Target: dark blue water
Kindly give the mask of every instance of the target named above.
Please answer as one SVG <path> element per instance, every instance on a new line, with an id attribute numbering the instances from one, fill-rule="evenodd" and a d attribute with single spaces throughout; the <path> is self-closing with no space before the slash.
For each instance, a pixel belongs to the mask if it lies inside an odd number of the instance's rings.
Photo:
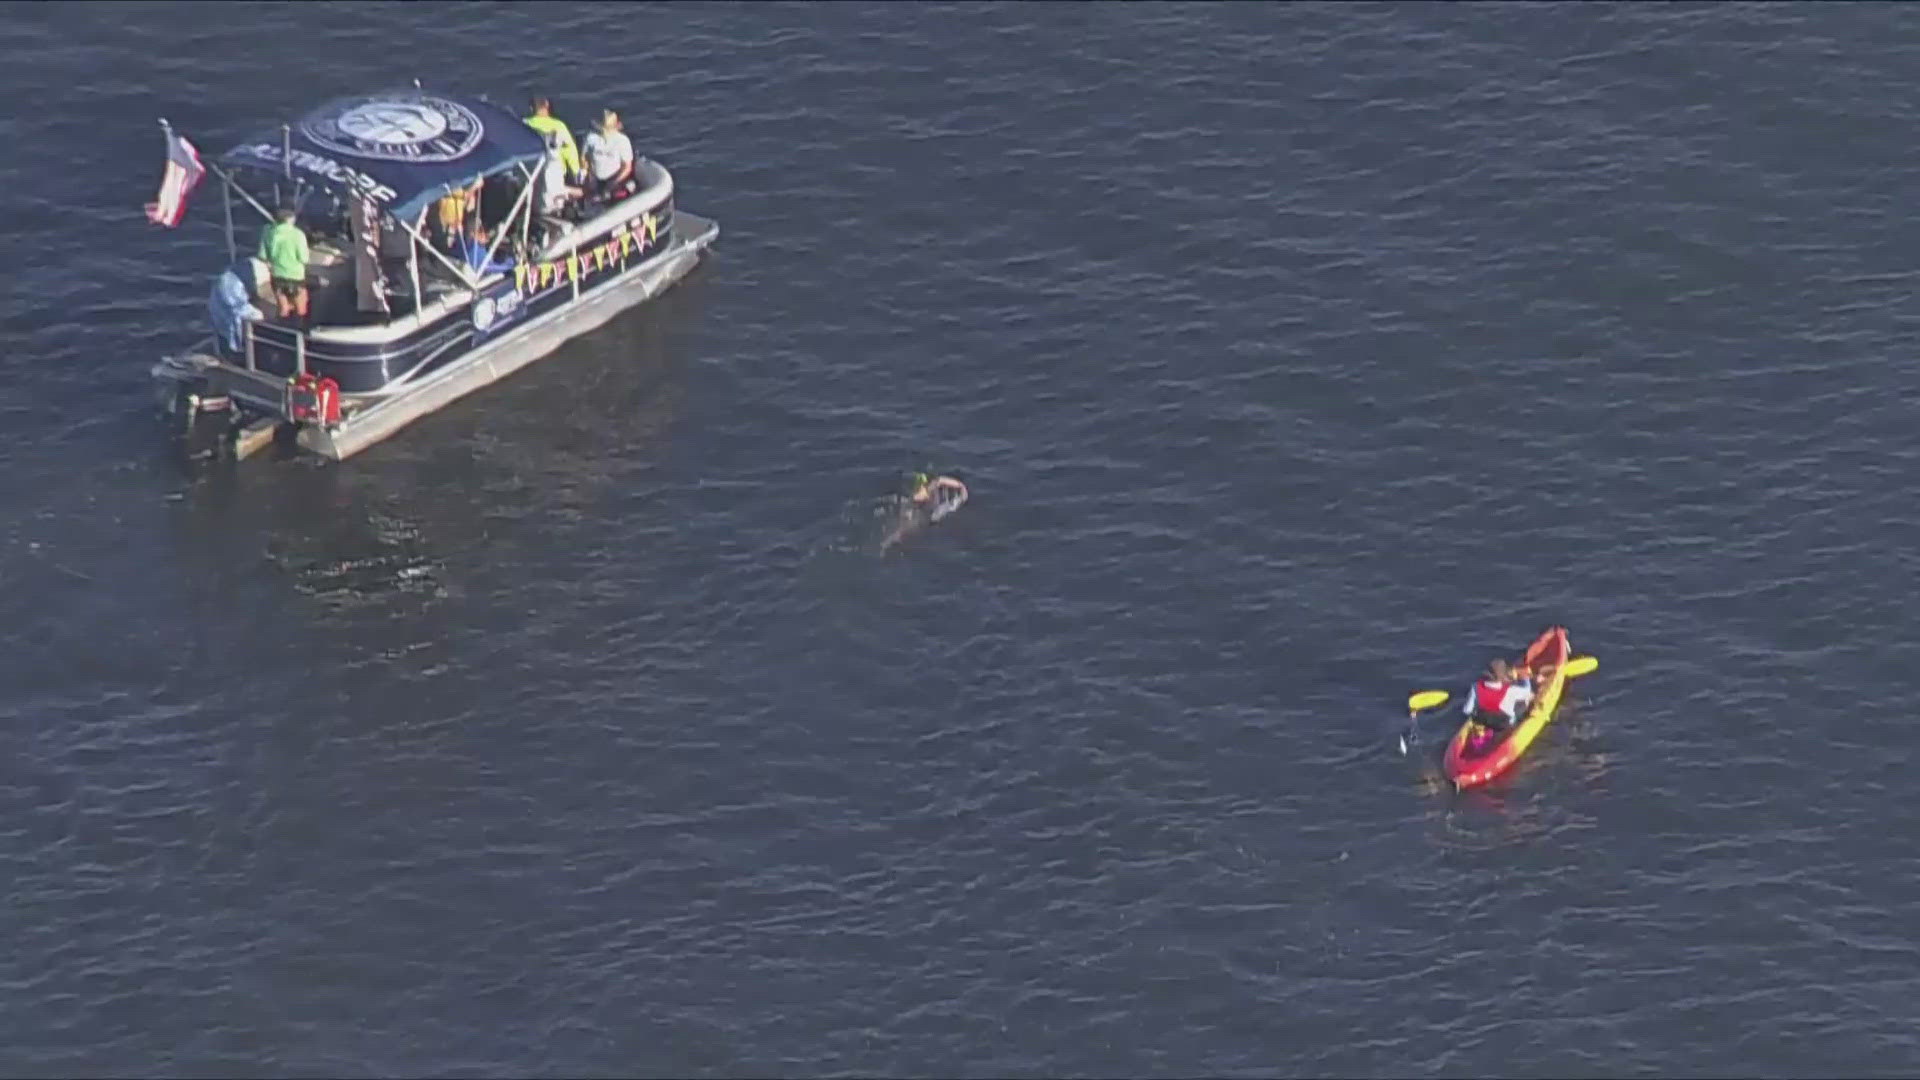
<path id="1" fill-rule="evenodd" d="M 1903 5 L 943 5 L 149 5 L 24 5 L 8 9 L 0 365 L 4 719 L 0 780 L 0 1072 L 14 1076 L 1912 1076 L 1920 1067 L 1915 765 L 1913 253 L 1920 12 Z M 182 474 L 146 413 L 150 361 L 196 336 L 220 241 L 209 187 L 180 231 L 147 225 L 166 117 L 209 152 L 329 96 L 413 79 L 462 92 L 546 93 L 577 127 L 608 105 L 725 233 L 714 258 L 679 289 L 342 466 L 255 459 L 228 473 Z M 1444 792 L 1432 762 L 1452 714 L 1434 713 L 1413 756 L 1394 750 L 1409 692 L 1451 688 L 1555 622 L 1601 664 L 1513 775 L 1480 794 Z M 880 556 L 866 540 L 872 502 L 923 465 L 968 481 L 968 507 Z"/>

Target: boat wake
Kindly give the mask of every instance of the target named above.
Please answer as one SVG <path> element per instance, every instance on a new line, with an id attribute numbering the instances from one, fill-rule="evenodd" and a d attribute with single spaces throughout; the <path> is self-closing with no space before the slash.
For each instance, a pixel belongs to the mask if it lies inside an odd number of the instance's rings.
<path id="1" fill-rule="evenodd" d="M 872 512 L 876 527 L 877 553 L 882 554 L 936 520 L 927 508 L 916 504 L 906 497 L 895 495 L 878 500 Z"/>
<path id="2" fill-rule="evenodd" d="M 429 552 L 418 529 L 410 524 L 375 512 L 368 517 L 369 536 L 357 530 L 330 535 L 321 541 L 300 543 L 291 549 L 280 543 L 269 544 L 268 559 L 291 576 L 294 588 L 303 595 L 336 610 L 373 606 L 403 596 L 429 600 L 445 599 L 449 594 L 441 578 L 444 563 Z"/>

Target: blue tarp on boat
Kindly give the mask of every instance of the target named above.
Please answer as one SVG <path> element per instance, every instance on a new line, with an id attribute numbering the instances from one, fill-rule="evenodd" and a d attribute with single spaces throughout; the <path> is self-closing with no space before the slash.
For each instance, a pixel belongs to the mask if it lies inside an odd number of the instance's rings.
<path id="1" fill-rule="evenodd" d="M 292 125 L 288 135 L 276 127 L 240 144 L 219 158 L 223 166 L 283 171 L 283 158 L 295 178 L 334 192 L 354 192 L 370 198 L 382 211 L 411 224 L 435 200 L 476 180 L 522 163 L 532 167 L 545 155 L 544 139 L 516 116 L 489 102 L 411 89 L 341 98 L 327 103 Z"/>

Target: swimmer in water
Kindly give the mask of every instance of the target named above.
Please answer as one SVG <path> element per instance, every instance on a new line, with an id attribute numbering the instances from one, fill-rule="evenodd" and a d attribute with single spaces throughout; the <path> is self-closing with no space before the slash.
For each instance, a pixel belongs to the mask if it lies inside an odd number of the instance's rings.
<path id="1" fill-rule="evenodd" d="M 926 506 L 935 502 L 936 492 L 947 496 L 939 500 L 942 504 L 963 500 L 967 497 L 967 489 L 962 482 L 949 476 L 930 477 L 924 472 L 917 472 L 912 477 L 909 498 L 915 506 Z"/>
<path id="2" fill-rule="evenodd" d="M 967 498 L 967 489 L 961 481 L 948 476 L 933 477 L 924 472 L 916 472 L 908 478 L 905 493 L 889 500 L 890 510 L 885 511 L 892 519 L 885 530 L 880 543 L 880 550 L 884 552 L 923 526 L 939 520 L 959 507 Z"/>

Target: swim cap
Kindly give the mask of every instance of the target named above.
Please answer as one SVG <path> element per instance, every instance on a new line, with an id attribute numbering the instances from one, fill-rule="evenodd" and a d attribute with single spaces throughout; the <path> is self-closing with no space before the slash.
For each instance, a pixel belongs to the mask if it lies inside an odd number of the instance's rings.
<path id="1" fill-rule="evenodd" d="M 912 477 L 912 482 L 916 487 L 925 485 L 930 482 L 930 477 L 924 472 L 915 472 Z"/>

